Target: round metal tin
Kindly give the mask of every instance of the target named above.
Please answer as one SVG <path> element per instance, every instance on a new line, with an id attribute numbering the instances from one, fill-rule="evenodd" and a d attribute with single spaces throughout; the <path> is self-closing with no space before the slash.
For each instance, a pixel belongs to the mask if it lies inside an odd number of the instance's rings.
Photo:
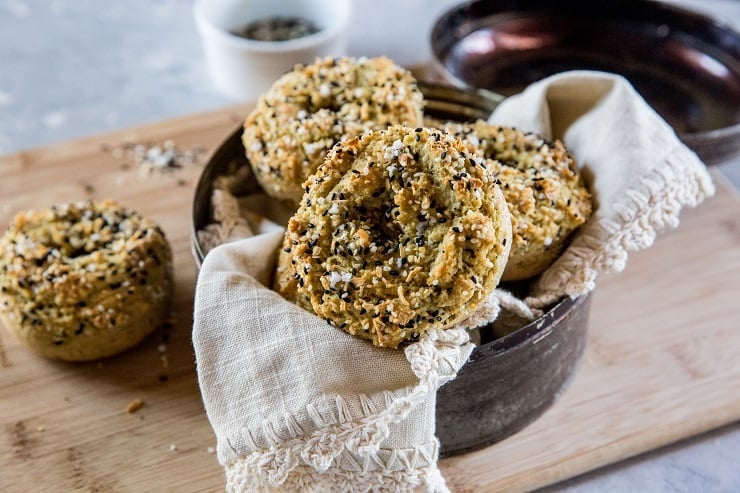
<path id="1" fill-rule="evenodd" d="M 567 384 L 584 349 L 590 301 L 589 295 L 573 299 L 563 299 L 539 318 L 506 336 L 477 346 L 456 379 L 443 386 L 438 393 L 436 420 L 442 455 L 451 455 L 483 447 L 511 435 L 536 419 L 555 401 Z M 240 166 L 249 166 L 241 141 L 242 128 L 237 128 L 215 152 L 205 167 L 197 185 L 192 209 L 192 248 L 195 261 L 199 266 L 204 258 L 203 248 L 198 242 L 196 232 L 206 226 L 211 219 L 210 203 L 214 178 Z M 435 119 L 464 121 L 487 118 L 501 99 L 484 91 L 463 90 L 447 86 L 419 83 L 426 100 L 425 113 Z M 252 180 L 246 193 L 261 191 L 256 180 Z"/>

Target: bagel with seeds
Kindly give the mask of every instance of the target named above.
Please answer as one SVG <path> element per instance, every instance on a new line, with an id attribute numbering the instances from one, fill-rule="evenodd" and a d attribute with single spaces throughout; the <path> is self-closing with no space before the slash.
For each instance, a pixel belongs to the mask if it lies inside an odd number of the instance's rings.
<path id="1" fill-rule="evenodd" d="M 305 194 L 296 213 L 290 220 L 278 264 L 275 289 L 286 297 L 351 334 L 371 340 L 375 346 L 394 348 L 433 328 L 448 328 L 469 315 L 495 288 L 503 272 L 511 243 L 511 220 L 492 168 L 459 140 L 438 130 L 405 127 L 399 125 L 351 139 L 334 147 L 318 170 L 305 183 Z"/>
<path id="2" fill-rule="evenodd" d="M 540 274 L 560 255 L 574 231 L 590 217 L 592 210 L 591 196 L 578 170 L 575 160 L 560 141 L 547 141 L 536 134 L 523 132 L 514 128 L 489 124 L 483 120 L 472 123 L 448 123 L 443 127 L 447 132 L 461 139 L 470 146 L 478 149 L 487 160 L 489 166 L 496 169 L 503 193 L 511 214 L 513 239 L 509 260 L 503 275 L 503 281 L 523 280 Z"/>
<path id="3" fill-rule="evenodd" d="M 376 129 L 382 129 L 394 124 L 404 124 L 414 127 L 421 125 L 423 117 L 423 97 L 412 75 L 385 57 L 373 58 L 326 58 L 309 65 L 299 65 L 276 81 L 268 91 L 260 97 L 254 110 L 245 120 L 242 138 L 247 157 L 258 181 L 267 194 L 296 208 L 303 194 L 302 183 L 318 168 L 331 148 L 337 143 Z"/>
<path id="4" fill-rule="evenodd" d="M 96 360 L 122 351 L 137 344 L 167 318 L 173 287 L 171 250 L 163 232 L 155 223 L 113 201 L 108 200 L 71 203 L 17 214 L 0 242 L 0 312 L 5 324 L 24 344 L 37 353 L 48 358 L 70 361 Z"/>

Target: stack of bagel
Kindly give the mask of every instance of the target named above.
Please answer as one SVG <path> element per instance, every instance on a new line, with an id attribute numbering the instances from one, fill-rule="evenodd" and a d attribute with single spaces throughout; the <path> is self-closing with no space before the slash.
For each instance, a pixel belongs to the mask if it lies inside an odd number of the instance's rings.
<path id="1" fill-rule="evenodd" d="M 261 98 L 245 122 L 242 141 L 254 175 L 266 193 L 297 210 L 289 222 L 274 279 L 274 289 L 288 299 L 351 334 L 371 340 L 377 346 L 394 348 L 433 328 L 448 328 L 465 319 L 503 281 L 530 279 L 545 270 L 564 249 L 572 233 L 591 216 L 591 198 L 572 156 L 559 141 L 550 142 L 538 135 L 483 122 L 432 122 L 424 119 L 424 99 L 413 76 L 387 58 L 325 59 L 299 66 L 279 79 Z"/>

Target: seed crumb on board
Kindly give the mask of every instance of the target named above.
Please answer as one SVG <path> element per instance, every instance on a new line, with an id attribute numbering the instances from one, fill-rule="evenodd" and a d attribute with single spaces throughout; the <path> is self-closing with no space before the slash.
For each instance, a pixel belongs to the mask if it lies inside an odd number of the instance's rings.
<path id="1" fill-rule="evenodd" d="M 217 450 L 213 447 L 208 447 L 207 449 L 207 453 L 210 454 L 214 454 L 216 451 Z"/>
<path id="2" fill-rule="evenodd" d="M 142 400 L 137 398 L 133 400 L 127 405 L 126 410 L 127 413 L 132 414 L 139 410 L 144 404 Z"/>
<path id="3" fill-rule="evenodd" d="M 174 141 L 168 140 L 161 142 L 138 142 L 134 140 L 127 140 L 117 147 L 109 144 L 102 144 L 100 148 L 102 152 L 110 153 L 116 159 L 125 159 L 131 164 L 136 166 L 142 176 L 147 176 L 167 174 L 189 165 L 196 165 L 201 163 L 207 151 L 203 146 L 196 146 L 188 150 L 182 150 L 177 147 Z M 123 162 L 121 169 L 128 169 Z"/>
<path id="4" fill-rule="evenodd" d="M 171 443 L 169 447 L 169 450 L 174 452 L 175 451 L 177 450 L 177 447 L 175 443 Z"/>
<path id="5" fill-rule="evenodd" d="M 37 426 L 36 431 L 39 432 L 43 432 L 47 429 L 43 426 Z"/>

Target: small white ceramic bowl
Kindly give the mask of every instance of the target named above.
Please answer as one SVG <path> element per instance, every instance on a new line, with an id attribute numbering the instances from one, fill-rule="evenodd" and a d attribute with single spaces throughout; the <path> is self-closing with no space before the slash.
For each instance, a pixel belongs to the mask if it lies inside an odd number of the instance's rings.
<path id="1" fill-rule="evenodd" d="M 203 46 L 209 73 L 216 87 L 227 96 L 240 101 L 252 101 L 271 86 L 273 82 L 297 63 L 311 63 L 318 57 L 345 55 L 347 45 L 347 31 L 351 10 L 351 0 L 196 0 L 194 4 L 194 16 Z M 310 21 L 320 28 L 319 32 L 308 36 L 284 41 L 260 41 L 243 38 L 231 33 L 252 22 L 272 17 L 299 17 Z"/>

